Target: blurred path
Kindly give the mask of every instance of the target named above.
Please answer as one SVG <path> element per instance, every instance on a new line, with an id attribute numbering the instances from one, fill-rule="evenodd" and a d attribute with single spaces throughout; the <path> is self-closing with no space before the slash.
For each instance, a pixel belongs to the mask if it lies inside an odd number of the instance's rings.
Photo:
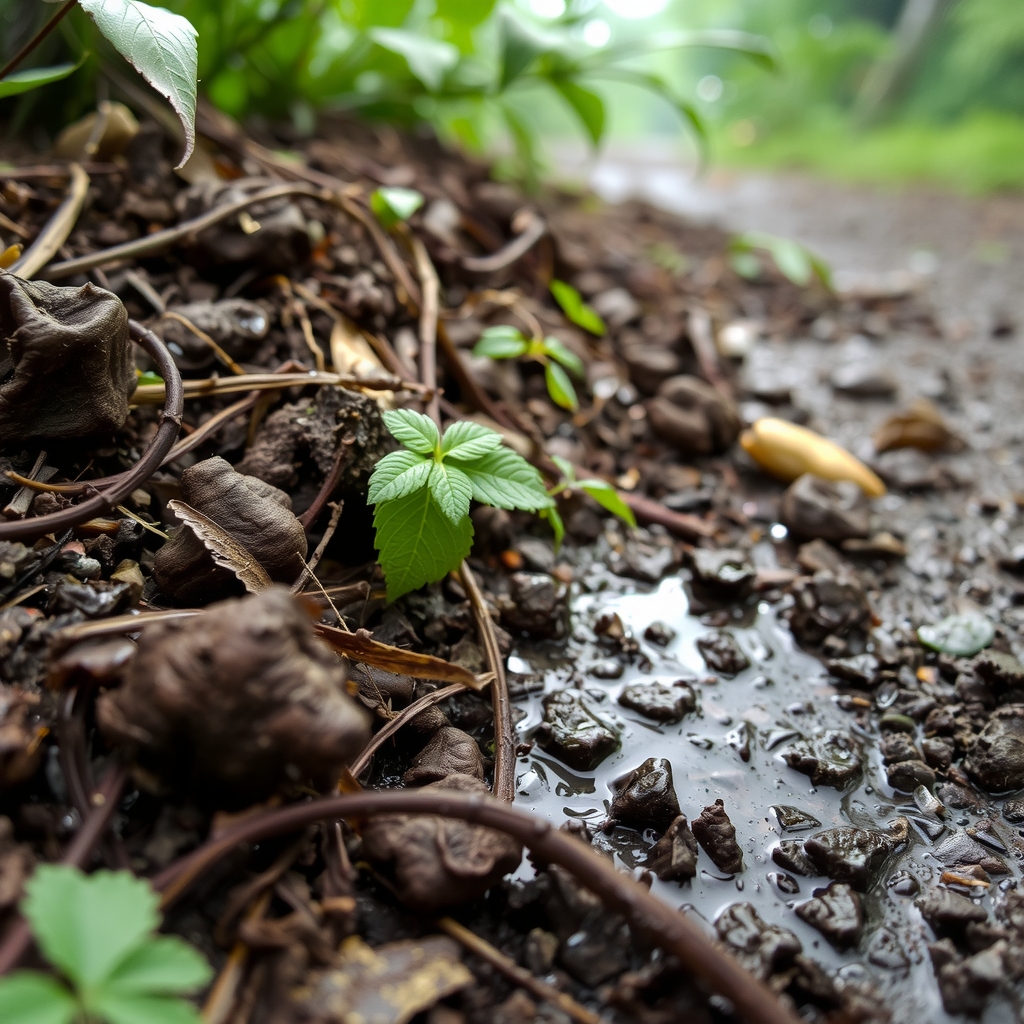
<path id="1" fill-rule="evenodd" d="M 906 269 L 934 273 L 932 297 L 952 335 L 987 334 L 993 325 L 1008 318 L 1024 329 L 1024 195 L 1005 195 L 978 199 L 942 193 L 926 186 L 881 187 L 836 183 L 794 173 L 745 172 L 714 168 L 700 179 L 674 146 L 647 143 L 611 146 L 594 161 L 584 162 L 579 153 L 561 152 L 556 160 L 566 177 L 585 180 L 609 202 L 638 197 L 694 219 L 712 221 L 733 231 L 758 230 L 795 238 L 826 257 L 837 273 L 865 274 Z"/>

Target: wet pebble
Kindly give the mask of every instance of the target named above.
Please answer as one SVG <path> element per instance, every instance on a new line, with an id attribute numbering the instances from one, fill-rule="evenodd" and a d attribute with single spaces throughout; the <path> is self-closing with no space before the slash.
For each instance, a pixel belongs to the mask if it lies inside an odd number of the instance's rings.
<path id="1" fill-rule="evenodd" d="M 859 941 L 864 925 L 864 915 L 861 897 L 848 884 L 835 882 L 824 889 L 815 890 L 814 898 L 796 907 L 795 912 L 804 921 L 816 929 L 834 946 L 840 949 L 850 948 Z"/>
<path id="2" fill-rule="evenodd" d="M 654 720 L 667 723 L 675 723 L 681 721 L 684 716 L 694 711 L 697 703 L 695 691 L 689 684 L 681 680 L 669 685 L 661 682 L 637 683 L 625 687 L 618 699 L 619 704 Z"/>
<path id="3" fill-rule="evenodd" d="M 669 826 L 664 835 L 657 841 L 647 857 L 646 866 L 662 881 L 683 881 L 694 878 L 697 872 L 698 845 L 685 816 L 680 813 Z"/>
<path id="4" fill-rule="evenodd" d="M 737 599 L 749 592 L 756 577 L 756 572 L 742 551 L 727 549 L 714 549 L 698 548 L 693 552 L 691 560 L 694 582 L 721 598 Z"/>
<path id="5" fill-rule="evenodd" d="M 817 818 L 798 808 L 790 805 L 775 805 L 771 809 L 783 829 L 788 832 L 798 832 L 820 827 L 821 823 Z"/>
<path id="6" fill-rule="evenodd" d="M 717 631 L 697 638 L 696 645 L 708 668 L 722 675 L 733 676 L 750 666 L 750 662 L 733 635 L 726 631 Z"/>
<path id="7" fill-rule="evenodd" d="M 861 775 L 863 761 L 860 744 L 848 733 L 837 730 L 825 730 L 795 741 L 782 755 L 788 766 L 810 777 L 813 784 L 830 786 L 842 790 Z"/>
<path id="8" fill-rule="evenodd" d="M 681 375 L 668 378 L 659 385 L 656 396 L 645 403 L 653 432 L 685 453 L 709 455 L 726 450 L 734 443 L 740 432 L 741 424 L 736 408 L 715 389 L 701 380 L 691 376 Z"/>
<path id="9" fill-rule="evenodd" d="M 847 826 L 826 830 L 809 837 L 804 843 L 804 852 L 819 871 L 835 881 L 846 882 L 862 892 L 869 888 L 895 849 L 897 844 L 891 835 L 875 830 Z"/>
<path id="10" fill-rule="evenodd" d="M 850 481 L 831 482 L 810 474 L 804 474 L 791 484 L 783 496 L 780 508 L 781 520 L 796 538 L 821 539 L 837 543 L 847 539 L 867 537 L 869 532 L 869 507 L 866 497 L 858 485 Z"/>
<path id="11" fill-rule="evenodd" d="M 568 618 L 566 589 L 545 573 L 515 572 L 509 579 L 509 595 L 498 598 L 503 624 L 513 632 L 524 633 L 537 637 L 552 638 L 564 635 Z"/>
<path id="12" fill-rule="evenodd" d="M 736 903 L 726 908 L 715 921 L 715 929 L 721 941 L 726 944 L 741 965 L 763 981 L 791 965 L 796 956 L 802 952 L 802 945 L 796 935 L 790 931 L 765 922 L 750 903 Z"/>
<path id="13" fill-rule="evenodd" d="M 937 937 L 952 936 L 962 936 L 969 923 L 987 921 L 987 912 L 983 906 L 960 894 L 945 888 L 935 887 L 915 901 L 916 906 Z"/>
<path id="14" fill-rule="evenodd" d="M 674 640 L 677 634 L 673 628 L 664 622 L 656 620 L 648 625 L 645 629 L 643 635 L 646 640 L 661 647 L 666 647 Z"/>
<path id="15" fill-rule="evenodd" d="M 920 786 L 931 788 L 936 783 L 936 775 L 933 769 L 922 761 L 916 759 L 896 762 L 887 767 L 886 774 L 889 785 L 895 790 L 906 793 L 912 793 Z"/>
<path id="16" fill-rule="evenodd" d="M 870 358 L 858 358 L 840 365 L 831 373 L 830 382 L 833 389 L 849 396 L 860 398 L 887 398 L 893 396 L 897 389 L 897 382 L 880 361 Z"/>
<path id="17" fill-rule="evenodd" d="M 615 782 L 616 793 L 611 803 L 609 812 L 611 820 L 640 830 L 650 828 L 660 831 L 667 828 L 681 813 L 673 782 L 671 762 L 664 758 L 648 758 L 642 764 Z"/>
<path id="18" fill-rule="evenodd" d="M 805 852 L 803 842 L 799 840 L 782 840 L 772 851 L 772 860 L 781 867 L 803 877 L 810 877 L 816 875 L 818 871 Z"/>
<path id="19" fill-rule="evenodd" d="M 723 801 L 719 799 L 715 803 L 704 808 L 692 823 L 692 831 L 700 845 L 719 869 L 729 874 L 734 874 L 743 870 L 742 852 L 736 840 L 736 831 L 725 810 Z"/>
<path id="20" fill-rule="evenodd" d="M 619 747 L 620 739 L 617 731 L 594 712 L 582 694 L 577 691 L 566 690 L 549 694 L 543 699 L 544 717 L 536 733 L 536 740 L 542 748 L 572 768 L 583 771 L 591 771 Z"/>
<path id="21" fill-rule="evenodd" d="M 963 765 L 969 775 L 984 788 L 992 792 L 1001 792 L 1024 787 L 1024 705 L 1008 705 L 996 710 L 985 727 L 971 745 Z"/>

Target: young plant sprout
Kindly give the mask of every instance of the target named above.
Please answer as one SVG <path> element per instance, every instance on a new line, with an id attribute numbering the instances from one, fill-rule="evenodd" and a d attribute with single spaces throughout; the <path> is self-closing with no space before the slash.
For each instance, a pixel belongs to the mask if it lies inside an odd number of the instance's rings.
<path id="1" fill-rule="evenodd" d="M 525 358 L 541 363 L 544 367 L 546 386 L 551 399 L 562 408 L 574 412 L 580 407 L 569 373 L 583 379 L 585 372 L 582 360 L 567 348 L 563 342 L 552 336 L 529 339 L 516 328 L 508 325 L 498 325 L 486 329 L 473 349 L 473 355 L 496 359 Z"/>
<path id="2" fill-rule="evenodd" d="M 632 528 L 636 528 L 637 523 L 633 512 L 620 496 L 614 487 L 606 481 L 594 478 L 578 480 L 576 476 L 576 470 L 570 462 L 557 456 L 552 456 L 552 460 L 562 474 L 562 478 L 548 492 L 554 497 L 567 493 L 576 492 L 587 494 L 607 511 L 619 518 Z M 547 519 L 555 533 L 556 549 L 561 546 L 565 533 L 564 525 L 556 505 L 540 510 L 541 517 Z"/>

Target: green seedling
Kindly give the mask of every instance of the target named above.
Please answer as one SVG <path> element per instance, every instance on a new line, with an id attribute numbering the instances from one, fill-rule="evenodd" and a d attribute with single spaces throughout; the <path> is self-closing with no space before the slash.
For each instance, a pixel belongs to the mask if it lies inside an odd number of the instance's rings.
<path id="1" fill-rule="evenodd" d="M 734 237 L 730 242 L 729 248 L 731 265 L 736 273 L 747 279 L 756 279 L 764 270 L 761 253 L 767 253 L 779 271 L 791 282 L 805 288 L 815 276 L 828 290 L 832 288 L 831 269 L 825 261 L 804 246 L 794 240 L 759 232 L 749 232 Z"/>
<path id="2" fill-rule="evenodd" d="M 592 478 L 577 480 L 575 468 L 566 460 L 557 456 L 551 457 L 563 476 L 549 492 L 553 497 L 570 492 L 585 493 L 607 511 L 623 521 L 632 528 L 636 528 L 637 523 L 633 512 L 612 485 L 603 480 Z M 556 550 L 560 547 L 565 535 L 565 527 L 557 508 L 555 505 L 540 511 L 541 516 L 549 521 L 555 534 Z"/>
<path id="3" fill-rule="evenodd" d="M 563 408 L 574 412 L 580 407 L 576 392 L 569 375 L 569 371 L 579 378 L 584 378 L 585 370 L 582 360 L 558 339 L 551 337 L 529 339 L 516 328 L 506 325 L 498 325 L 485 330 L 473 350 L 474 355 L 498 359 L 523 358 L 533 360 L 543 365 L 548 393 L 554 402 Z"/>
<path id="4" fill-rule="evenodd" d="M 404 448 L 385 456 L 377 464 L 370 479 L 368 501 L 375 506 L 376 546 L 385 577 L 389 601 L 431 582 L 438 581 L 458 567 L 471 549 L 473 529 L 469 514 L 471 501 L 509 510 L 540 511 L 554 506 L 538 471 L 519 455 L 504 445 L 500 434 L 470 420 L 452 423 L 442 436 L 431 418 L 410 410 L 384 412 L 385 425 Z"/>
<path id="5" fill-rule="evenodd" d="M 21 910 L 42 953 L 61 976 L 22 970 L 0 980 L 0 1021 L 11 1024 L 200 1024 L 201 1019 L 193 1004 L 179 997 L 207 985 L 212 973 L 204 957 L 179 938 L 154 934 L 160 922 L 159 898 L 149 884 L 127 872 L 100 871 L 88 876 L 72 866 L 41 865 L 27 884 Z"/>
<path id="6" fill-rule="evenodd" d="M 380 187 L 373 192 L 370 199 L 370 206 L 382 227 L 389 229 L 398 223 L 407 221 L 424 203 L 424 196 L 416 190 L 399 187 Z"/>
<path id="7" fill-rule="evenodd" d="M 607 329 L 603 320 L 593 308 L 584 302 L 578 290 L 564 281 L 555 279 L 550 282 L 550 291 L 569 320 L 585 330 L 599 337 L 604 335 Z"/>

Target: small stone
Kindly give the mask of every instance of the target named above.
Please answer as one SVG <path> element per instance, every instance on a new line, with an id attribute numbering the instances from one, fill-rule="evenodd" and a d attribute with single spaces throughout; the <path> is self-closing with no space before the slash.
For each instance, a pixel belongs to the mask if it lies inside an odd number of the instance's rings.
<path id="1" fill-rule="evenodd" d="M 891 835 L 875 830 L 849 826 L 826 830 L 809 837 L 804 843 L 804 851 L 813 864 L 823 873 L 833 880 L 848 883 L 863 892 L 869 888 L 895 849 L 897 844 Z"/>
<path id="2" fill-rule="evenodd" d="M 592 665 L 588 671 L 589 674 L 598 679 L 605 680 L 615 680 L 621 678 L 624 673 L 624 665 L 619 661 L 615 659 L 602 659 Z"/>
<path id="3" fill-rule="evenodd" d="M 868 501 L 860 487 L 849 481 L 833 482 L 805 473 L 792 483 L 783 496 L 780 508 L 781 520 L 796 538 L 821 539 L 836 543 L 852 538 L 863 538 L 868 536 L 870 526 Z"/>
<path id="4" fill-rule="evenodd" d="M 622 353 L 631 381 L 644 396 L 654 395 L 665 381 L 678 375 L 683 366 L 680 356 L 671 349 L 654 347 L 647 345 L 631 345 L 623 347 Z"/>
<path id="5" fill-rule="evenodd" d="M 610 805 L 610 816 L 612 820 L 640 830 L 650 828 L 660 831 L 666 828 L 681 814 L 673 783 L 671 763 L 665 758 L 648 758 L 642 764 L 615 783 L 616 793 Z"/>
<path id="6" fill-rule="evenodd" d="M 735 550 L 698 548 L 693 552 L 692 559 L 693 576 L 694 582 L 722 597 L 738 598 L 750 592 L 757 574 L 742 551 Z"/>
<path id="7" fill-rule="evenodd" d="M 659 543 L 650 538 L 646 539 L 633 533 L 624 542 L 621 551 L 612 551 L 607 560 L 608 568 L 617 575 L 635 579 L 649 583 L 657 583 L 675 562 L 675 556 L 672 545 Z"/>
<path id="8" fill-rule="evenodd" d="M 881 927 L 870 936 L 867 945 L 867 959 L 871 964 L 885 969 L 905 971 L 910 965 L 910 960 L 895 934 L 889 928 Z"/>
<path id="9" fill-rule="evenodd" d="M 936 770 L 943 772 L 951 766 L 955 750 L 955 744 L 952 738 L 937 736 L 926 738 L 922 743 L 921 747 L 926 763 Z"/>
<path id="10" fill-rule="evenodd" d="M 987 724 L 971 745 L 964 763 L 964 768 L 973 779 L 990 792 L 1002 792 L 1024 787 L 1024 705 L 1017 704 L 1002 707 L 993 712 Z"/>
<path id="11" fill-rule="evenodd" d="M 962 937 L 969 923 L 986 921 L 988 916 L 985 908 L 964 896 L 945 888 L 934 888 L 914 902 L 917 907 L 938 938 L 949 935 Z"/>
<path id="12" fill-rule="evenodd" d="M 696 839 L 689 827 L 685 815 L 679 814 L 648 854 L 646 865 L 661 881 L 683 881 L 694 878 L 697 872 L 698 845 Z"/>
<path id="13" fill-rule="evenodd" d="M 706 455 L 715 454 L 726 450 L 734 443 L 741 429 L 741 422 L 735 406 L 709 385 L 695 377 L 683 375 L 664 380 L 657 389 L 657 395 L 646 403 L 650 423 L 654 432 L 684 453 Z"/>
<path id="14" fill-rule="evenodd" d="M 673 628 L 660 620 L 656 620 L 648 625 L 645 629 L 643 634 L 644 638 L 660 647 L 667 647 L 675 638 L 677 634 Z"/>
<path id="15" fill-rule="evenodd" d="M 772 851 L 772 858 L 775 863 L 786 870 L 803 877 L 810 877 L 820 873 L 804 852 L 803 842 L 798 840 L 782 840 Z"/>
<path id="16" fill-rule="evenodd" d="M 860 398 L 888 398 L 896 393 L 898 385 L 894 378 L 878 360 L 870 358 L 859 358 L 838 366 L 830 376 L 830 382 L 833 389 L 849 396 Z"/>
<path id="17" fill-rule="evenodd" d="M 813 784 L 830 786 L 839 789 L 845 788 L 860 776 L 862 769 L 862 754 L 860 745 L 846 732 L 835 730 L 826 730 L 798 740 L 791 745 L 782 755 L 788 766 L 810 777 Z"/>
<path id="18" fill-rule="evenodd" d="M 821 827 L 821 823 L 818 819 L 796 807 L 789 805 L 775 805 L 771 809 L 783 829 L 788 832 L 799 832 Z"/>
<path id="19" fill-rule="evenodd" d="M 919 759 L 919 753 L 914 742 L 913 736 L 905 732 L 885 732 L 882 736 L 879 746 L 883 764 L 890 765 L 899 762 Z"/>
<path id="20" fill-rule="evenodd" d="M 734 676 L 750 666 L 750 661 L 740 648 L 734 636 L 729 632 L 722 630 L 696 638 L 696 645 L 709 669 L 724 676 Z"/>
<path id="21" fill-rule="evenodd" d="M 814 898 L 796 907 L 795 912 L 804 921 L 820 932 L 836 948 L 845 949 L 857 944 L 863 930 L 864 916 L 861 898 L 848 884 L 834 882 L 825 889 L 815 890 Z"/>
<path id="22" fill-rule="evenodd" d="M 831 674 L 844 681 L 853 685 L 865 688 L 873 687 L 878 681 L 880 669 L 879 660 L 872 654 L 864 653 L 847 657 L 830 659 L 826 660 L 826 667 Z"/>
<path id="23" fill-rule="evenodd" d="M 721 941 L 726 945 L 743 967 L 763 981 L 789 968 L 802 950 L 802 945 L 797 937 L 790 931 L 765 922 L 750 903 L 736 903 L 727 907 L 715 920 L 715 929 Z"/>
<path id="24" fill-rule="evenodd" d="M 1005 820 L 1012 824 L 1019 824 L 1024 823 L 1024 799 L 1012 799 L 1005 802 L 1002 813 Z"/>
<path id="25" fill-rule="evenodd" d="M 619 733 L 592 711 L 582 694 L 577 691 L 565 690 L 547 695 L 543 700 L 544 718 L 536 733 L 537 742 L 544 749 L 573 769 L 584 771 L 591 771 L 620 746 Z"/>
<path id="26" fill-rule="evenodd" d="M 974 660 L 972 666 L 979 676 L 991 684 L 998 691 L 1024 689 L 1024 666 L 1013 655 L 1003 652 L 990 649 L 982 652 Z"/>
<path id="27" fill-rule="evenodd" d="M 929 789 L 935 784 L 936 778 L 934 770 L 920 760 L 907 760 L 894 763 L 888 766 L 886 772 L 888 784 L 895 790 L 906 793 L 912 793 L 918 786 L 924 786 Z"/>
<path id="28" fill-rule="evenodd" d="M 712 805 L 707 806 L 694 820 L 692 826 L 693 834 L 719 870 L 733 875 L 743 870 L 742 852 L 736 840 L 736 831 L 725 811 L 723 802 L 720 798 Z"/>
<path id="29" fill-rule="evenodd" d="M 980 864 L 988 874 L 1004 875 L 1008 873 L 1006 863 L 970 835 L 963 829 L 957 829 L 937 843 L 932 852 L 935 857 L 944 867 L 961 869 Z"/>
<path id="30" fill-rule="evenodd" d="M 564 635 L 568 618 L 567 589 L 545 573 L 515 572 L 509 579 L 509 595 L 500 597 L 499 602 L 503 625 L 514 633 L 523 633 L 540 638 L 556 638 Z"/>
<path id="31" fill-rule="evenodd" d="M 695 692 L 690 685 L 680 680 L 670 686 L 660 682 L 633 684 L 624 688 L 618 699 L 619 704 L 654 720 L 667 723 L 675 723 L 696 709 L 697 700 Z"/>

